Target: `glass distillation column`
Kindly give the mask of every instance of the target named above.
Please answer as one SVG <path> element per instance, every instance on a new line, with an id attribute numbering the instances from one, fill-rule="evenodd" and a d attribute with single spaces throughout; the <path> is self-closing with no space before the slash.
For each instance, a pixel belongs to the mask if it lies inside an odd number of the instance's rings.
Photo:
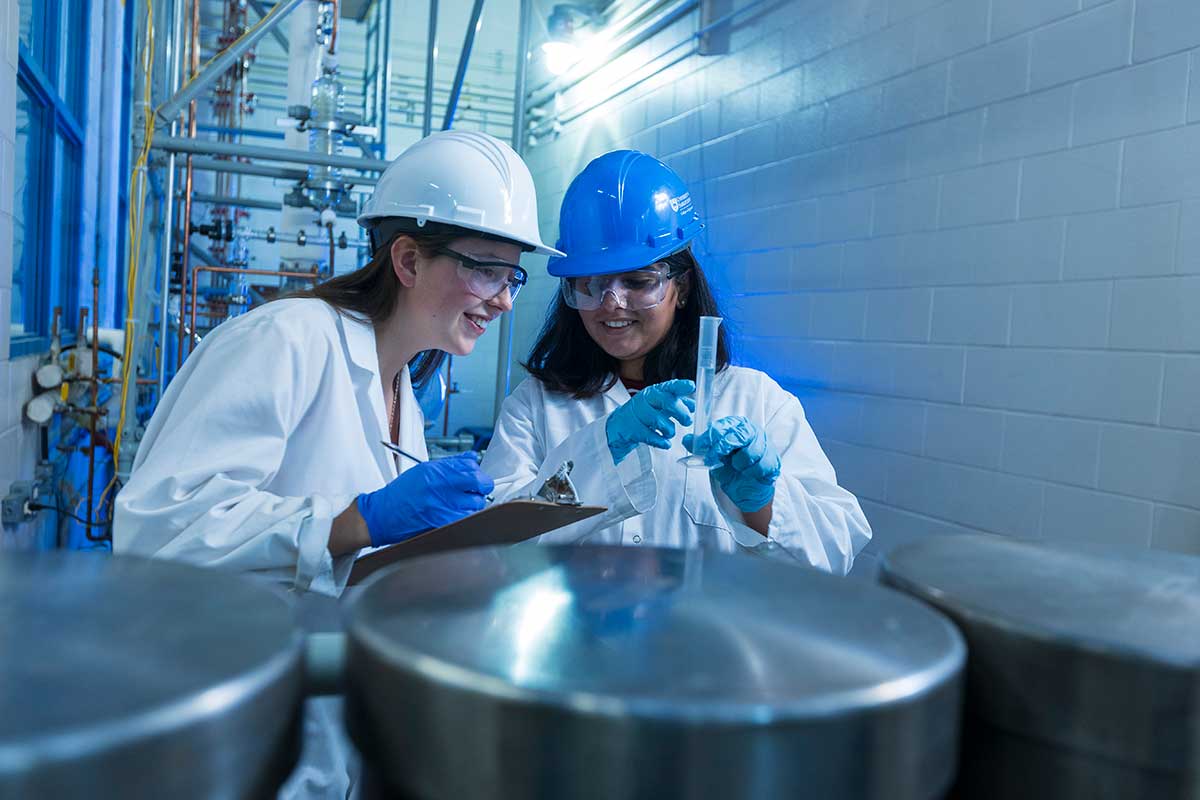
<path id="1" fill-rule="evenodd" d="M 321 66 L 321 74 L 312 84 L 310 103 L 310 116 L 307 122 L 309 129 L 309 150 L 314 154 L 332 156 L 341 154 L 344 135 L 341 117 L 344 110 L 344 87 L 337 78 L 337 68 L 330 58 Z M 341 169 L 334 167 L 313 165 L 308 169 L 307 192 L 313 207 L 322 210 L 337 205 L 344 190 Z"/>

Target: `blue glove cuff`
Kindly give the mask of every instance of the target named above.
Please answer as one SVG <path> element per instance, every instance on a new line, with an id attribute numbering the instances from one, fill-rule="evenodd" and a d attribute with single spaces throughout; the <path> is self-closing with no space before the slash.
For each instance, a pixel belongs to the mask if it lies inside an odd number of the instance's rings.
<path id="1" fill-rule="evenodd" d="M 373 519 L 373 508 L 371 500 L 371 495 L 367 493 L 361 493 L 356 500 L 356 504 L 359 512 L 366 524 L 372 547 L 376 547 L 380 546 L 376 531 L 380 529 L 379 523 Z"/>

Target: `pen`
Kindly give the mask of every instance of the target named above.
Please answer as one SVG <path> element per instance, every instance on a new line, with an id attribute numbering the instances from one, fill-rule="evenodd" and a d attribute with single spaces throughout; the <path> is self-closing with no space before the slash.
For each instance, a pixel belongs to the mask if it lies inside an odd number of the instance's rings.
<path id="1" fill-rule="evenodd" d="M 424 463 L 427 459 L 418 458 L 395 445 L 387 441 L 380 442 L 389 450 L 399 455 L 409 459 L 419 464 Z M 486 495 L 485 500 L 489 503 L 494 501 L 493 495 Z M 477 454 L 474 458 L 478 459 Z"/>
<path id="2" fill-rule="evenodd" d="M 399 455 L 407 458 L 416 463 L 424 463 L 426 459 L 416 457 L 395 445 L 387 441 L 380 441 L 384 446 L 391 451 Z"/>

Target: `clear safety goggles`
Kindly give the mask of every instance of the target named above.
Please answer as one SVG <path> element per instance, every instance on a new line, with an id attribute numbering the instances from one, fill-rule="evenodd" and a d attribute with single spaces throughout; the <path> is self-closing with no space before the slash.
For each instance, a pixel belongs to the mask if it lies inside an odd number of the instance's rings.
<path id="1" fill-rule="evenodd" d="M 561 289 L 564 300 L 569 307 L 579 310 L 596 310 L 602 306 L 606 295 L 611 293 L 618 308 L 635 311 L 652 309 L 663 301 L 669 281 L 687 270 L 670 271 L 664 264 L 659 263 L 647 268 L 617 274 L 563 278 L 561 282 Z"/>
<path id="2" fill-rule="evenodd" d="M 507 288 L 509 292 L 510 302 L 515 300 L 521 288 L 526 284 L 527 274 L 521 267 L 507 262 L 479 260 L 446 248 L 437 248 L 436 253 L 450 258 L 458 262 L 458 274 L 465 282 L 472 293 L 484 300 L 491 300 L 497 297 Z"/>

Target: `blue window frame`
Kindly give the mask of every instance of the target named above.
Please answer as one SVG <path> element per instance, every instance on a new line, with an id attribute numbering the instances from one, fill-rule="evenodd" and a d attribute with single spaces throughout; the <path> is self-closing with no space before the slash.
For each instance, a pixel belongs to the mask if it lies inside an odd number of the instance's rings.
<path id="1" fill-rule="evenodd" d="M 68 341 L 77 319 L 80 275 L 85 265 L 80 265 L 88 30 L 91 0 L 19 0 L 19 32 L 15 153 L 13 265 L 10 356 L 18 356 L 46 349 L 55 306 L 63 309 L 62 328 Z"/>

